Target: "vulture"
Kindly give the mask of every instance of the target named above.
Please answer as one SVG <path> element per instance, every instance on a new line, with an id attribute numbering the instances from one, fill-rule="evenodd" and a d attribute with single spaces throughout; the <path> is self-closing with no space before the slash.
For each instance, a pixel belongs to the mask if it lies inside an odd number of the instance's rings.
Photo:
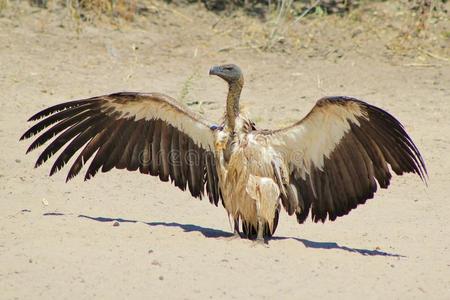
<path id="1" fill-rule="evenodd" d="M 289 126 L 274 130 L 258 129 L 253 122 L 240 111 L 240 96 L 244 83 L 244 77 L 239 67 L 232 64 L 211 67 L 209 74 L 218 76 L 228 83 L 228 92 L 223 122 L 212 122 L 167 95 L 156 93 L 121 92 L 58 104 L 45 109 L 32 116 L 29 121 L 39 121 L 26 131 L 20 139 L 27 139 L 42 132 L 30 145 L 26 153 L 48 142 L 50 142 L 37 159 L 36 168 L 60 151 L 50 170 L 51 176 L 78 154 L 71 164 L 66 181 L 77 175 L 85 164 L 90 161 L 84 176 L 85 180 L 92 178 L 98 171 L 107 172 L 114 168 L 158 176 L 161 181 L 169 181 L 183 191 L 187 190 L 196 198 L 206 197 L 216 206 L 221 203 L 227 212 L 232 230 L 236 236 L 265 241 L 273 235 L 277 227 L 281 206 L 302 225 L 310 214 L 313 222 L 333 221 L 374 197 L 377 188 L 389 187 L 392 174 L 416 173 L 426 184 L 427 172 L 423 158 L 400 122 L 385 110 L 351 97 L 337 96 L 321 98 L 304 118 Z"/>

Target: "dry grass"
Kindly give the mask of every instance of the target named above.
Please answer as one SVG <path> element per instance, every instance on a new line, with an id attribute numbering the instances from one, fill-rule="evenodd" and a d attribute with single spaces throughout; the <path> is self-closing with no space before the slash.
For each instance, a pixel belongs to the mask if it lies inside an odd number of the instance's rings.
<path id="1" fill-rule="evenodd" d="M 179 101 L 187 104 L 190 102 L 189 95 L 193 86 L 195 82 L 198 78 L 199 73 L 198 70 L 196 70 L 191 74 L 189 75 L 183 83 L 182 86 L 181 90 L 178 97 Z"/>
<path id="2" fill-rule="evenodd" d="M 450 30 L 450 25 L 448 21 L 448 12 L 449 6 L 441 0 L 413 0 L 405 2 L 405 14 L 403 11 L 399 16 L 403 23 L 398 28 L 396 36 L 386 46 L 398 54 L 405 55 L 409 53 L 415 53 L 417 58 L 422 61 L 426 61 L 426 57 L 438 59 L 442 61 L 449 61 L 450 50 L 448 46 L 449 40 L 444 34 Z M 431 49 L 438 49 L 439 53 L 434 53 Z"/>
<path id="3" fill-rule="evenodd" d="M 57 6 L 64 7 L 68 10 L 70 16 L 74 19 L 83 21 L 106 17 L 119 17 L 129 21 L 133 20 L 138 10 L 138 0 L 29 0 L 30 4 L 36 6 L 44 8 Z M 9 1 L 7 0 L 0 0 L 1 1 Z"/>
<path id="4" fill-rule="evenodd" d="M 80 8 L 86 11 L 92 11 L 98 15 L 105 14 L 113 17 L 118 16 L 130 21 L 132 21 L 136 13 L 137 5 L 137 0 L 68 0 L 73 8 L 80 9 Z"/>
<path id="5" fill-rule="evenodd" d="M 345 6 L 345 13 L 329 14 L 331 0 L 310 0 L 309 2 L 289 0 L 271 0 L 269 6 L 266 1 L 266 10 L 264 19 L 256 17 L 249 17 L 247 9 L 237 9 L 219 15 L 218 21 L 211 29 L 217 37 L 228 36 L 239 41 L 237 44 L 225 45 L 217 51 L 223 52 L 248 50 L 253 51 L 266 51 L 300 53 L 305 56 L 322 56 L 326 58 L 333 56 L 337 59 L 353 51 L 361 53 L 371 45 L 388 58 L 392 55 L 413 57 L 415 63 L 421 64 L 432 58 L 442 61 L 447 61 L 450 55 L 448 46 L 450 33 L 450 25 L 448 18 L 449 3 L 442 0 L 409 0 L 393 1 L 353 0 L 359 5 Z M 49 7 L 49 11 L 60 11 L 51 9 L 57 6 L 67 9 L 67 14 L 77 25 L 77 31 L 81 28 L 84 21 L 97 20 L 111 21 L 119 25 L 128 20 L 138 22 L 138 16 L 149 12 L 153 15 L 165 16 L 174 15 L 178 20 L 193 23 L 198 16 L 192 13 L 192 9 L 186 8 L 181 5 L 174 5 L 161 0 L 29 0 L 38 3 L 43 3 Z M 0 7 L 7 5 L 9 0 L 0 0 Z M 247 6 L 259 0 L 248 0 Z M 14 6 L 16 2 L 9 1 L 9 7 Z M 149 18 L 144 17 L 139 20 L 144 21 Z M 200 3 L 194 4 L 201 8 Z"/>
<path id="6" fill-rule="evenodd" d="M 0 11 L 4 9 L 8 6 L 8 0 L 0 0 Z"/>
<path id="7" fill-rule="evenodd" d="M 376 51 L 390 60 L 393 56 L 404 57 L 412 63 L 424 63 L 434 59 L 446 63 L 450 56 L 449 40 L 450 24 L 448 20 L 449 2 L 445 3 L 441 0 L 419 0 L 411 1 L 407 0 L 387 2 L 373 1 L 359 1 L 359 7 L 354 8 L 345 14 L 334 14 L 330 15 L 320 8 L 318 1 L 311 1 L 309 6 L 304 6 L 299 10 L 295 8 L 296 2 L 285 0 L 279 0 L 291 5 L 291 9 L 287 9 L 285 5 L 281 4 L 272 13 L 267 15 L 267 22 L 252 18 L 234 18 L 229 22 L 225 19 L 221 22 L 227 22 L 217 34 L 229 34 L 235 36 L 239 33 L 239 44 L 219 49 L 223 51 L 241 51 L 247 49 L 255 49 L 259 51 L 269 51 L 295 53 L 302 53 L 302 55 L 338 59 L 353 52 L 368 56 L 373 55 L 369 52 Z"/>

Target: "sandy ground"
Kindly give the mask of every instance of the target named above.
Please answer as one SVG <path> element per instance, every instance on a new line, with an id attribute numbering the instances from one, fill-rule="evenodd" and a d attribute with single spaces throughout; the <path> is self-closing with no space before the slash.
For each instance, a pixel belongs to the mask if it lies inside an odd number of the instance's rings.
<path id="1" fill-rule="evenodd" d="M 172 12 L 172 19 L 161 18 L 122 27 L 84 25 L 80 33 L 69 27 L 62 26 L 59 18 L 46 12 L 24 6 L 21 11 L 11 11 L 0 19 L 0 197 L 0 299 L 75 298 L 153 298 L 167 296 L 174 299 L 307 297 L 359 298 L 450 299 L 450 234 L 449 230 L 450 156 L 450 64 L 443 60 L 433 60 L 426 65 L 393 62 L 386 57 L 366 49 L 351 52 L 338 59 L 296 53 L 264 52 L 248 49 L 225 52 L 219 50 L 237 42 L 238 38 L 209 30 L 217 21 L 217 16 L 190 8 L 184 13 L 193 16 L 194 24 Z M 30 125 L 25 122 L 31 114 L 45 107 L 65 100 L 125 90 L 136 91 L 157 91 L 202 104 L 191 106 L 212 119 L 218 118 L 223 110 L 226 88 L 221 80 L 206 75 L 210 65 L 233 61 L 241 66 L 247 77 L 242 99 L 260 126 L 275 127 L 300 119 L 309 111 L 317 99 L 325 95 L 348 95 L 359 97 L 388 110 L 401 120 L 423 154 L 429 170 L 428 188 L 415 176 L 394 177 L 389 190 L 379 191 L 373 200 L 333 223 L 315 224 L 310 221 L 301 226 L 283 213 L 276 235 L 267 248 L 246 240 L 229 240 L 230 231 L 224 208 L 216 208 L 150 176 L 114 170 L 84 183 L 81 177 L 64 184 L 66 170 L 48 178 L 49 164 L 33 170 L 37 150 L 26 156 L 27 142 L 18 142 L 18 138 Z"/>

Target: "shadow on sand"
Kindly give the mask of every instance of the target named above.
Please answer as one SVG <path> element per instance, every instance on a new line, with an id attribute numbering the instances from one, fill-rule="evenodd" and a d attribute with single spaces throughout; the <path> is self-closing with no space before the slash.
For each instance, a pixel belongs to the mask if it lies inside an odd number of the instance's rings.
<path id="1" fill-rule="evenodd" d="M 273 237 L 272 240 L 279 240 L 292 239 L 297 241 L 303 243 L 306 248 L 322 249 L 331 250 L 341 250 L 349 252 L 356 253 L 366 256 L 377 256 L 398 257 L 407 257 L 399 254 L 384 252 L 385 251 L 375 250 L 363 249 L 353 248 L 345 246 L 342 246 L 334 242 L 319 242 L 303 239 L 292 237 Z"/>
<path id="2" fill-rule="evenodd" d="M 84 215 L 80 215 L 77 217 L 88 219 L 99 222 L 108 222 L 131 223 L 143 223 L 153 227 L 157 226 L 172 227 L 176 227 L 180 228 L 185 232 L 198 232 L 207 238 L 224 238 L 233 236 L 232 233 L 210 228 L 203 227 L 191 224 L 182 224 L 174 222 L 143 222 L 136 220 L 131 220 L 120 218 L 98 217 Z M 398 257 L 406 257 L 399 254 L 385 252 L 378 250 L 361 249 L 342 246 L 334 242 L 320 242 L 292 237 L 279 237 L 276 236 L 271 238 L 269 243 L 279 240 L 294 240 L 300 242 L 307 248 L 330 250 L 341 250 L 366 256 L 375 256 Z M 43 216 L 60 216 L 65 214 L 59 213 L 47 213 Z"/>
<path id="3" fill-rule="evenodd" d="M 100 222 L 114 222 L 116 221 L 120 223 L 143 223 L 153 227 L 155 226 L 174 227 L 182 228 L 184 232 L 200 232 L 204 236 L 208 238 L 230 237 L 234 235 L 232 233 L 210 228 L 207 228 L 191 224 L 181 224 L 173 222 L 168 223 L 166 222 L 143 222 L 135 220 L 128 220 L 120 218 L 93 217 L 84 215 L 80 215 L 77 217 L 85 218 Z"/>

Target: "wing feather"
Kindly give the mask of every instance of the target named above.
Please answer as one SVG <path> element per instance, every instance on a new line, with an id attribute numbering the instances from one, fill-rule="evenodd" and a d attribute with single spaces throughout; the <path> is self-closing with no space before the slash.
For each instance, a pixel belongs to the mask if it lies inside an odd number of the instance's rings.
<path id="1" fill-rule="evenodd" d="M 188 140 L 184 133 L 180 133 L 179 138 L 180 159 L 181 175 L 182 180 L 183 184 L 183 191 L 186 187 L 187 184 L 189 188 L 190 186 L 188 182 L 189 181 L 188 176 L 188 164 L 187 160 L 188 146 Z"/>
<path id="2" fill-rule="evenodd" d="M 169 180 L 182 190 L 186 189 L 187 182 L 192 196 L 201 198 L 206 191 L 211 203 L 217 204 L 221 194 L 218 185 L 219 179 L 215 165 L 214 150 L 215 133 L 210 123 L 170 97 L 155 93 L 133 93 L 125 92 L 62 103 L 45 109 L 30 117 L 30 121 L 41 120 L 23 134 L 21 139 L 29 138 L 48 128 L 47 130 L 40 134 L 30 146 L 28 152 L 43 145 L 54 137 L 54 139 L 37 158 L 36 167 L 42 164 L 67 144 L 55 161 L 50 172 L 51 176 L 68 163 L 77 151 L 82 150 L 71 166 L 67 176 L 67 181 L 79 173 L 85 163 L 93 157 L 85 174 L 85 179 L 91 179 L 98 171 L 107 172 L 114 168 L 133 171 L 138 170 L 142 173 L 157 176 L 163 181 Z"/>
<path id="3" fill-rule="evenodd" d="M 150 158 L 151 152 L 151 148 L 149 151 L 148 145 L 150 144 L 149 140 L 149 131 L 151 130 L 150 126 L 154 125 L 154 122 L 150 123 L 143 121 L 144 123 L 141 134 L 139 134 L 134 143 L 129 142 L 131 154 L 129 162 L 126 168 L 130 171 L 135 171 L 140 169 L 141 165 L 147 165 L 151 162 Z"/>
<path id="4" fill-rule="evenodd" d="M 152 137 L 151 140 L 151 157 L 150 174 L 156 177 L 159 173 L 160 165 L 160 159 L 159 154 L 160 156 L 161 134 L 161 130 L 162 122 L 159 120 L 155 122 L 155 126 L 150 129 L 153 129 L 149 132 Z"/>
<path id="5" fill-rule="evenodd" d="M 161 129 L 160 153 L 159 157 L 160 157 L 161 168 L 159 174 L 160 180 L 164 181 L 168 181 L 169 177 L 169 162 L 170 144 L 172 137 L 172 132 L 171 127 L 164 124 Z"/>
<path id="6" fill-rule="evenodd" d="M 66 182 L 76 176 L 79 172 L 83 166 L 92 156 L 100 147 L 104 142 L 110 135 L 110 132 L 115 128 L 111 126 L 105 126 L 102 131 L 95 135 L 87 144 L 83 149 L 73 164 L 68 173 L 66 180 Z M 111 123 L 111 120 L 108 121 Z"/>
<path id="7" fill-rule="evenodd" d="M 126 125 L 125 119 L 119 119 L 109 137 L 107 137 L 103 144 L 100 147 L 89 166 L 87 171 L 85 175 L 85 180 L 94 177 L 98 171 L 104 164 L 109 155 L 110 151 L 115 145 L 115 137 L 120 130 Z"/>
<path id="8" fill-rule="evenodd" d="M 329 97 L 321 99 L 305 118 L 289 127 L 273 131 L 263 131 L 259 132 L 269 137 L 270 145 L 281 154 L 289 167 L 290 181 L 296 188 L 299 202 L 296 211 L 297 219 L 300 224 L 305 221 L 311 208 L 312 219 L 316 222 L 328 219 L 332 220 L 344 215 L 373 196 L 377 189 L 377 183 L 382 188 L 388 188 L 392 176 L 389 167 L 395 174 L 416 173 L 425 182 L 427 172 L 423 158 L 401 123 L 386 111 L 356 99 L 347 97 Z"/>
<path id="9" fill-rule="evenodd" d="M 95 122 L 102 117 L 97 115 L 95 116 L 88 116 L 88 114 L 81 116 L 81 115 L 76 118 L 76 123 L 67 129 L 58 136 L 41 154 L 38 158 L 34 167 L 38 167 L 58 151 L 68 142 L 73 138 L 85 130 L 89 127 Z"/>
<path id="10" fill-rule="evenodd" d="M 179 133 L 177 130 L 173 130 L 172 133 L 170 145 L 169 160 L 170 173 L 171 177 L 175 183 L 176 186 L 182 188 L 181 171 L 179 152 Z"/>
<path id="11" fill-rule="evenodd" d="M 120 169 L 124 169 L 126 168 L 131 171 L 134 171 L 138 169 L 138 161 L 137 159 L 133 165 L 131 160 L 134 148 L 136 147 L 138 142 L 141 137 L 146 135 L 146 131 L 147 129 L 145 120 L 141 120 L 137 122 L 136 121 L 136 125 L 130 136 L 130 137 L 125 145 L 125 149 L 124 149 L 120 159 L 116 164 L 116 168 Z"/>
<path id="12" fill-rule="evenodd" d="M 110 151 L 105 158 L 105 161 L 102 168 L 102 172 L 107 172 L 116 167 L 118 163 L 122 156 L 126 146 L 129 142 L 129 137 L 136 127 L 138 122 L 125 122 L 122 128 L 118 131 L 114 137 Z"/>
<path id="13" fill-rule="evenodd" d="M 52 127 L 52 130 L 49 130 L 47 134 L 42 136 L 31 145 L 28 151 L 29 151 L 41 145 L 63 130 L 75 123 L 79 119 L 86 116 L 86 107 L 93 106 L 88 104 L 80 107 L 73 107 L 50 116 L 39 122 L 33 126 L 22 135 L 20 139 L 21 140 L 29 138 L 51 125 L 61 120 L 57 126 Z M 84 115 L 80 116 L 78 115 L 80 112 L 84 112 Z M 92 112 L 87 111 L 87 112 L 92 114 Z"/>
<path id="14" fill-rule="evenodd" d="M 75 137 L 57 158 L 52 167 L 50 172 L 50 176 L 62 168 L 79 149 L 90 140 L 94 136 L 101 131 L 103 125 L 108 121 L 106 118 L 103 118 L 96 123 L 92 125 L 88 128 Z"/>
<path id="15" fill-rule="evenodd" d="M 96 101 L 98 99 L 92 98 L 88 99 L 87 99 L 71 101 L 55 105 L 47 108 L 37 113 L 28 119 L 28 121 L 35 121 L 52 114 L 55 116 L 60 114 L 54 114 L 55 112 L 64 111 L 71 111 L 73 112 L 72 108 L 76 108 L 81 106 L 85 106 L 90 104 Z"/>

